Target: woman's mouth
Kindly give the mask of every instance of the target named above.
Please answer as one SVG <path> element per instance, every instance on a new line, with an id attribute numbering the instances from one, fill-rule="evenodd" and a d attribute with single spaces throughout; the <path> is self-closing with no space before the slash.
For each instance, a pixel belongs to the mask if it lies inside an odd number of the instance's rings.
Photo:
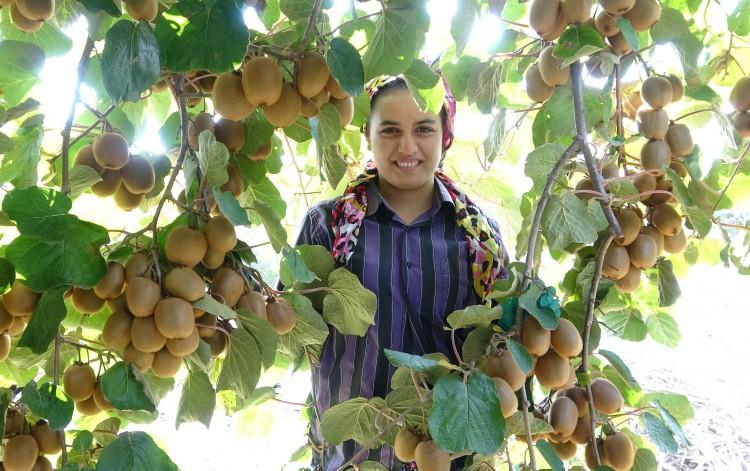
<path id="1" fill-rule="evenodd" d="M 416 167 L 420 165 L 422 161 L 416 160 L 399 160 L 401 161 L 396 161 L 395 164 L 400 168 L 407 169 Z"/>

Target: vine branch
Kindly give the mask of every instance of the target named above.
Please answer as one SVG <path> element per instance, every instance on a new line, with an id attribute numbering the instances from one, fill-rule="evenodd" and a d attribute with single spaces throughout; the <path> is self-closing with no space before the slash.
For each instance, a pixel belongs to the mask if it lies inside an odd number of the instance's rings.
<path id="1" fill-rule="evenodd" d="M 59 333 L 55 336 L 54 347 L 53 370 L 53 384 L 56 389 L 59 385 L 60 361 L 60 348 L 62 337 Z M 61 462 L 64 468 L 67 464 L 67 453 L 65 441 L 65 429 L 64 427 L 57 432 L 58 439 L 61 445 Z"/>
<path id="2" fill-rule="evenodd" d="M 743 163 L 750 150 L 750 142 L 748 142 L 731 175 L 730 178 L 713 207 L 711 213 L 713 215 L 724 197 L 728 189 Z"/>
<path id="3" fill-rule="evenodd" d="M 322 0 L 315 0 L 303 37 L 302 42 L 301 40 L 299 55 L 301 55 L 307 45 L 311 33 L 316 24 L 319 13 L 322 6 Z"/>

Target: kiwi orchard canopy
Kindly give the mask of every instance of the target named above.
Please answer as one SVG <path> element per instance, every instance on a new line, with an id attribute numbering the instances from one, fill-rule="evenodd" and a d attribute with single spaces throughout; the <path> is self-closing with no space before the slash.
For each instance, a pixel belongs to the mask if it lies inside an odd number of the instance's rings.
<path id="1" fill-rule="evenodd" d="M 487 284 L 486 303 L 451 312 L 438 322 L 451 337 L 455 359 L 384 350 L 394 372 L 385 398 L 350 390 L 355 398 L 320 412 L 307 400 L 300 415 L 319 430 L 326 443 L 347 453 L 349 463 L 322 463 L 322 468 L 384 470 L 374 450 L 385 450 L 408 469 L 449 470 L 462 460 L 467 470 L 513 466 L 534 469 L 576 467 L 649 470 L 691 444 L 682 428 L 695 414 L 684 391 L 655 391 L 633 375 L 626 357 L 606 348 L 607 335 L 638 343 L 648 338 L 674 349 L 680 341 L 679 280 L 694 263 L 723 263 L 742 276 L 750 273 L 747 209 L 750 180 L 750 79 L 747 75 L 750 6 L 743 0 L 725 6 L 708 0 L 663 3 L 657 0 L 464 0 L 449 3 L 408 0 L 345 2 L 329 0 L 195 1 L 124 0 L 56 4 L 55 0 L 0 0 L 0 184 L 3 188 L 0 263 L 0 403 L 3 466 L 7 471 L 112 469 L 169 470 L 194 465 L 178 453 L 162 449 L 143 429 L 169 406 L 161 400 L 180 383 L 175 423 L 198 422 L 209 428 L 217 409 L 229 414 L 287 401 L 284 388 L 263 387 L 278 370 L 305 374 L 317 364 L 331 332 L 362 337 L 376 317 L 377 298 L 320 245 L 290 246 L 287 232 L 317 197 L 341 194 L 343 179 L 362 168 L 365 157 L 362 132 L 370 106 L 364 85 L 379 76 L 403 76 L 419 105 L 438 114 L 449 92 L 472 125 L 446 132 L 446 174 L 502 218 L 505 239 L 514 249 L 507 277 Z M 298 450 L 289 452 L 290 467 L 308 467 L 316 450 L 301 436 Z M 257 453 L 253 466 L 276 470 L 279 453 Z M 431 67 L 419 59 L 429 46 L 438 58 Z M 443 263 L 424 254 L 440 277 Z M 149 152 L 146 136 L 159 141 Z"/>

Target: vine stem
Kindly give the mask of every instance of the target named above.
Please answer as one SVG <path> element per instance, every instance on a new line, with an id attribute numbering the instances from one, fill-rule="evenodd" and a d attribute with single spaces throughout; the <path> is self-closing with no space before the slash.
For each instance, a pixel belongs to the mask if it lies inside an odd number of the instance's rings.
<path id="1" fill-rule="evenodd" d="M 711 108 L 705 108 L 703 109 L 695 110 L 682 115 L 672 120 L 672 122 L 676 122 L 686 118 L 693 115 L 705 112 L 717 112 L 715 109 Z"/>
<path id="2" fill-rule="evenodd" d="M 62 342 L 62 337 L 59 333 L 55 336 L 54 347 L 53 370 L 53 385 L 57 388 L 59 384 L 60 362 L 60 346 Z M 61 462 L 64 468 L 67 463 L 67 454 L 65 438 L 65 429 L 64 427 L 57 432 L 58 439 L 61 445 Z"/>
<path id="3" fill-rule="evenodd" d="M 80 100 L 80 87 L 88 62 L 89 58 L 94 47 L 94 40 L 88 35 L 77 69 L 77 74 L 72 101 L 67 119 L 62 135 L 63 139 L 62 148 L 62 177 L 61 192 L 67 195 L 70 191 L 69 178 L 69 153 L 71 137 L 70 138 L 74 118 L 77 105 Z"/>
<path id="4" fill-rule="evenodd" d="M 292 147 L 288 137 L 284 134 L 284 139 L 286 143 L 294 168 L 295 168 L 299 183 L 301 188 L 305 187 L 302 180 L 302 175 L 298 164 L 296 160 L 295 153 Z M 302 194 L 306 206 L 309 211 L 310 208 L 310 204 L 307 197 L 307 195 L 304 191 Z"/>
<path id="5" fill-rule="evenodd" d="M 105 121 L 107 117 L 111 112 L 115 110 L 116 106 L 113 104 L 106 110 L 98 116 L 94 123 L 89 126 L 82 132 L 70 141 L 68 148 L 70 147 L 86 136 L 101 123 Z"/>
<path id="6" fill-rule="evenodd" d="M 306 47 L 311 33 L 317 21 L 317 18 L 322 5 L 322 0 L 315 0 L 303 37 L 300 46 L 300 50 L 297 54 L 300 56 Z"/>
<path id="7" fill-rule="evenodd" d="M 621 68 L 618 62 L 615 66 L 615 84 L 616 106 L 616 125 L 618 138 L 624 139 L 623 109 L 622 90 Z M 625 160 L 624 149 L 624 145 L 620 144 L 617 149 L 620 163 L 624 166 Z"/>
<path id="8" fill-rule="evenodd" d="M 335 32 L 345 26 L 356 22 L 363 19 L 379 15 L 383 13 L 382 11 L 376 12 L 361 16 L 353 16 L 354 19 L 344 22 L 339 25 L 334 29 L 332 29 L 329 33 L 325 33 L 324 36 L 333 36 Z"/>
<path id="9" fill-rule="evenodd" d="M 742 165 L 747 155 L 750 150 L 750 142 L 748 142 L 731 175 L 729 180 L 726 185 L 723 189 L 718 199 L 714 205 L 712 209 L 711 214 L 713 215 L 724 197 L 728 189 L 736 175 L 739 169 Z"/>

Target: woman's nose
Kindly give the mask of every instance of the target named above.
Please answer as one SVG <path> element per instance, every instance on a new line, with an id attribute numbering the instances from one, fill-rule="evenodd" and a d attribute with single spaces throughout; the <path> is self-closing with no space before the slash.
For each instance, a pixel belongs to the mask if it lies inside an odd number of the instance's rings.
<path id="1" fill-rule="evenodd" d="M 404 133 L 401 138 L 399 142 L 398 150 L 401 154 L 408 155 L 412 155 L 416 150 L 416 143 L 414 137 L 409 133 Z"/>

